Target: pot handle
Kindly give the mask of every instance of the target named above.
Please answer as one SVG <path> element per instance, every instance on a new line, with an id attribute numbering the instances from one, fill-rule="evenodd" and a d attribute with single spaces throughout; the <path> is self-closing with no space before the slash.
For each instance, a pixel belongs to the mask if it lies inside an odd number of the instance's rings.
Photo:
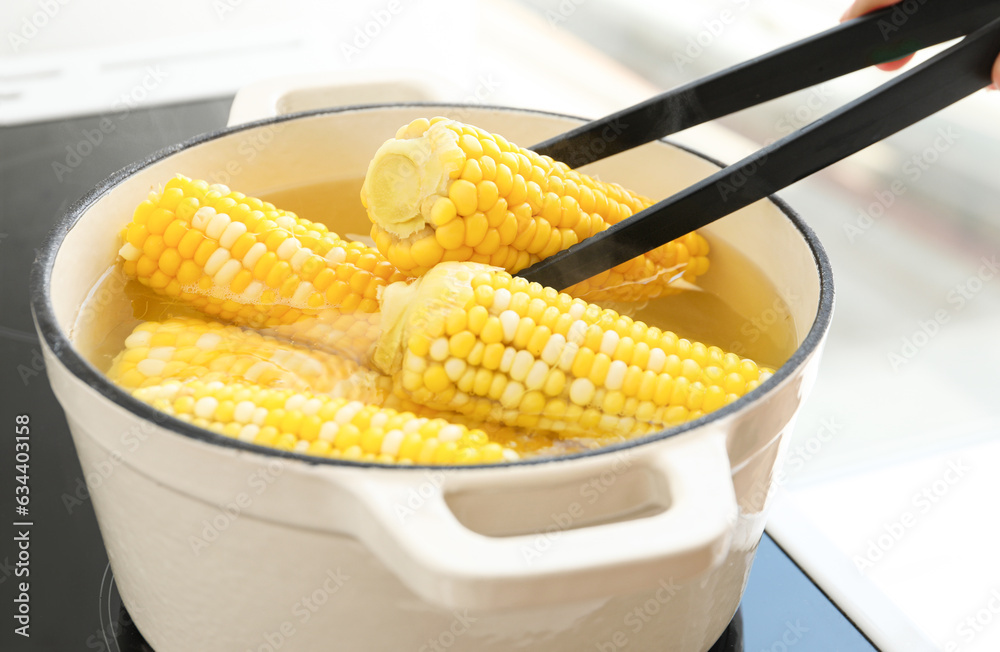
<path id="1" fill-rule="evenodd" d="M 457 89 L 444 79 L 420 70 L 392 69 L 346 69 L 325 73 L 286 76 L 246 85 L 238 91 L 232 103 L 227 126 L 232 126 L 291 113 L 338 106 L 395 102 L 432 102 L 453 101 L 459 98 Z"/>
<path id="2" fill-rule="evenodd" d="M 521 608 L 625 594 L 662 586 L 667 588 L 717 566 L 727 554 L 737 516 L 737 509 L 724 433 L 700 433 L 694 436 L 680 436 L 666 445 L 641 447 L 637 464 L 666 486 L 670 497 L 668 508 L 653 516 L 559 531 L 557 537 L 545 533 L 492 538 L 475 532 L 460 523 L 446 502 L 446 495 L 454 489 L 501 490 L 513 480 L 504 473 L 516 473 L 514 468 L 502 468 L 493 473 L 477 471 L 442 473 L 442 483 L 421 485 L 419 504 L 413 510 L 414 483 L 387 481 L 385 475 L 355 485 L 356 496 L 368 510 L 368 526 L 358 533 L 366 545 L 420 597 L 446 608 L 491 609 Z M 570 472 L 582 484 L 605 469 L 590 465 Z M 539 544 L 550 536 L 547 551 Z"/>

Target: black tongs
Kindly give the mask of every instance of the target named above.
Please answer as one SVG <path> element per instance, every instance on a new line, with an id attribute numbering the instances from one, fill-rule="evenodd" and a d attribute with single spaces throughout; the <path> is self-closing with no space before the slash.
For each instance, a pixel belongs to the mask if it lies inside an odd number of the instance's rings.
<path id="1" fill-rule="evenodd" d="M 543 142 L 531 148 L 575 167 L 621 152 L 714 119 L 875 64 L 887 62 L 932 45 L 963 36 L 959 43 L 871 92 L 711 176 L 577 244 L 520 272 L 519 276 L 561 290 L 725 216 L 865 148 L 989 85 L 993 63 L 1000 52 L 1000 0 L 910 0 L 844 23 L 832 29 L 667 92 Z"/>

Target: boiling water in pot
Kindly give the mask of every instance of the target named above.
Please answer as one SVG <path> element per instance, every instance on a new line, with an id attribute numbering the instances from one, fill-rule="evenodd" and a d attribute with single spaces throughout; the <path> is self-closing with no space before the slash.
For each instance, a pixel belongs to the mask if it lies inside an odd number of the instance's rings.
<path id="1" fill-rule="evenodd" d="M 790 356 L 795 347 L 795 332 L 787 304 L 759 270 L 730 243 L 708 236 L 711 244 L 711 270 L 698 280 L 699 288 L 653 300 L 639 306 L 605 305 L 651 325 L 674 331 L 682 337 L 703 342 L 754 359 L 761 365 L 777 368 Z M 110 268 L 94 287 L 79 313 L 71 336 L 82 354 L 101 371 L 108 371 L 113 359 L 123 348 L 125 339 L 140 321 L 159 320 L 182 316 L 199 317 L 197 311 L 157 295 L 136 281 L 128 281 L 116 264 Z M 355 178 L 259 193 L 260 198 L 306 219 L 326 224 L 330 229 L 352 239 L 367 240 L 370 224 L 358 197 L 363 179 Z M 130 216 L 123 216 L 123 228 Z"/>

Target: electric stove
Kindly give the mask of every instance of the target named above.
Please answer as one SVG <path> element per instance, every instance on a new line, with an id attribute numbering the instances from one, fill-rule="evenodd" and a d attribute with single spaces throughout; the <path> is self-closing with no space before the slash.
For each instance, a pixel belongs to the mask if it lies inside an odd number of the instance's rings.
<path id="1" fill-rule="evenodd" d="M 3 650 L 59 651 L 84 649 L 105 652 L 151 651 L 121 604 L 73 443 L 61 408 L 50 390 L 29 309 L 28 276 L 37 248 L 67 207 L 110 173 L 165 146 L 225 125 L 231 97 L 155 108 L 130 108 L 116 113 L 0 128 L 0 333 L 3 421 L 9 431 L 2 449 L 5 496 L 16 496 L 14 429 L 16 415 L 31 415 L 28 513 L 17 516 L 9 503 L 0 555 L 0 585 L 5 606 Z M 876 649 L 795 563 L 765 533 L 739 611 L 712 652 L 850 652 Z M 29 584 L 29 638 L 15 634 L 11 618 L 18 604 L 14 602 L 26 580 Z M 19 567 L 18 532 L 29 531 L 28 561 Z"/>

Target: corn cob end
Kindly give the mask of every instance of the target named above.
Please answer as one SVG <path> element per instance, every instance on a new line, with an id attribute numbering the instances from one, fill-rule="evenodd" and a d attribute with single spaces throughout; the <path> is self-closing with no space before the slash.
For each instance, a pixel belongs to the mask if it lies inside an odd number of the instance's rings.
<path id="1" fill-rule="evenodd" d="M 429 215 L 438 196 L 447 196 L 448 181 L 460 175 L 465 156 L 458 144 L 458 136 L 454 131 L 446 129 L 429 130 L 430 122 L 423 119 L 401 129 L 396 138 L 386 141 L 377 151 L 369 165 L 361 193 L 361 199 L 370 215 L 378 215 L 378 223 L 385 231 L 399 238 L 407 238 L 419 232 L 428 225 L 424 215 Z"/>

